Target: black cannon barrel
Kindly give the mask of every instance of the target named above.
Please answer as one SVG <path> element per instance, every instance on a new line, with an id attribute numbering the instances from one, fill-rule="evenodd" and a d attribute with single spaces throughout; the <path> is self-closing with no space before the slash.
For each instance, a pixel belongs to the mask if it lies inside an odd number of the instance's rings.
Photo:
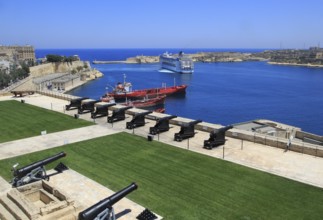
<path id="1" fill-rule="evenodd" d="M 108 104 L 99 105 L 95 106 L 95 111 L 91 113 L 91 118 L 95 118 L 97 115 L 106 116 L 108 115 L 108 111 L 109 107 L 116 105 L 116 103 L 106 103 Z"/>
<path id="2" fill-rule="evenodd" d="M 188 121 L 188 126 L 195 125 L 202 122 L 202 120 L 197 120 L 189 122 Z"/>
<path id="3" fill-rule="evenodd" d="M 96 108 L 108 108 L 116 105 L 116 103 L 106 103 L 108 104 L 104 104 L 96 106 Z"/>
<path id="4" fill-rule="evenodd" d="M 127 195 L 138 188 L 138 186 L 134 183 L 133 183 L 128 186 L 112 195 L 102 200 L 90 207 L 83 211 L 79 213 L 79 220 L 92 220 L 99 214 L 106 209 L 106 208 L 111 207 L 120 200 Z"/>
<path id="5" fill-rule="evenodd" d="M 116 111 L 125 111 L 134 107 L 130 106 L 125 106 L 127 107 L 123 107 L 115 110 Z"/>
<path id="6" fill-rule="evenodd" d="M 172 115 L 170 116 L 166 116 L 162 118 L 158 119 L 158 121 L 169 120 L 170 120 L 177 117 L 178 116 Z"/>
<path id="7" fill-rule="evenodd" d="M 72 99 L 70 100 L 70 104 L 65 106 L 66 110 L 70 110 L 71 107 L 75 107 L 78 108 L 81 104 L 82 101 L 86 99 L 88 99 L 88 97 L 79 97 L 81 98 Z"/>
<path id="8" fill-rule="evenodd" d="M 39 161 L 33 163 L 24 167 L 14 171 L 14 176 L 17 176 L 19 178 L 23 177 L 31 171 L 36 168 L 39 167 L 43 166 L 61 158 L 66 156 L 66 154 L 65 152 L 61 152 L 55 155 Z"/>
<path id="9" fill-rule="evenodd" d="M 150 127 L 150 129 L 149 133 L 153 135 L 159 134 L 159 133 L 163 132 L 168 131 L 170 127 L 169 126 L 169 120 L 178 117 L 176 116 L 165 116 L 167 117 L 159 118 L 156 122 L 156 123 L 154 127 Z"/>
<path id="10" fill-rule="evenodd" d="M 135 113 L 134 118 L 137 117 L 139 117 L 147 115 L 152 113 L 152 111 L 149 111 L 145 112 Z"/>
<path id="11" fill-rule="evenodd" d="M 83 100 L 88 99 L 88 97 L 81 97 L 79 98 L 71 99 L 70 101 L 74 103 L 77 102 L 81 102 Z"/>
<path id="12" fill-rule="evenodd" d="M 233 126 L 231 125 L 223 127 L 220 128 L 220 130 L 219 128 L 217 132 L 219 133 L 222 132 L 226 132 L 228 130 L 233 128 Z"/>

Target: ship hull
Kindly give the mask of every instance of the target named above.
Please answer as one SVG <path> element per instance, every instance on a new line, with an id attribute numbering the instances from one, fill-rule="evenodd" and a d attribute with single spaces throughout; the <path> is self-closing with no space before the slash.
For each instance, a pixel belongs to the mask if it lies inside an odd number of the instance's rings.
<path id="1" fill-rule="evenodd" d="M 118 102 L 117 104 L 128 106 L 137 107 L 137 108 L 152 107 L 162 105 L 164 105 L 166 96 L 164 94 L 163 96 L 159 96 L 152 98 L 145 99 L 147 98 L 145 98 L 141 100 L 130 101 L 124 102 Z M 102 96 L 101 101 L 110 103 L 115 103 L 114 99 L 110 97 L 103 97 Z"/>
<path id="2" fill-rule="evenodd" d="M 108 93 L 109 96 L 113 97 L 117 100 L 128 98 L 135 98 L 135 99 L 147 96 L 166 95 L 168 96 L 169 95 L 180 93 L 185 93 L 186 91 L 187 85 L 182 85 L 178 86 L 167 87 L 157 88 L 147 89 L 141 90 L 137 90 L 130 92 L 121 93 L 117 93 L 111 92 L 113 93 Z"/>

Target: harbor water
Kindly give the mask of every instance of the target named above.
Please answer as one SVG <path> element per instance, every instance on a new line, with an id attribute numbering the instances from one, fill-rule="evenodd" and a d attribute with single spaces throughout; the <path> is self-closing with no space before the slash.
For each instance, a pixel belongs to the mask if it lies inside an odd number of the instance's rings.
<path id="1" fill-rule="evenodd" d="M 168 86 L 183 84 L 189 85 L 184 96 L 167 97 L 165 105 L 166 113 L 194 119 L 200 119 L 207 122 L 225 125 L 258 119 L 267 119 L 299 127 L 308 132 L 323 135 L 323 68 L 311 68 L 307 67 L 271 65 L 264 62 L 253 61 L 255 62 L 205 63 L 195 63 L 195 72 L 191 74 L 181 74 L 164 71 L 160 71 L 159 64 L 90 64 L 103 73 L 104 77 L 89 82 L 69 92 L 74 95 L 98 99 L 105 93 L 111 90 L 116 83 L 123 81 L 123 75 L 126 74 L 126 81 L 131 82 L 134 89 L 139 89 L 161 87 L 163 82 Z M 166 51 L 176 53 L 179 49 L 61 49 L 40 49 L 35 51 L 38 59 L 48 54 L 53 54 L 69 56 L 78 54 L 82 60 L 87 60 L 91 62 L 95 60 L 121 60 L 138 55 L 159 55 Z M 192 49 L 183 51 L 187 53 L 193 53 L 203 51 L 259 52 L 263 50 L 220 49 Z"/>

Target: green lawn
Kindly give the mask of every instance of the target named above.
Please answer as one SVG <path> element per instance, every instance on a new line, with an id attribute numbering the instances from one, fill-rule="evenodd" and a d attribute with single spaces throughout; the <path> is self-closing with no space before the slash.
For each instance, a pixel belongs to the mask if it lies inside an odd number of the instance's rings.
<path id="1" fill-rule="evenodd" d="M 23 104 L 19 102 L 15 101 L 0 101 L 0 143 L 29 137 L 34 136 L 40 135 L 41 131 L 45 130 L 49 133 L 82 127 L 95 124 L 84 120 L 76 120 L 72 117 L 64 114 L 52 111 L 31 105 L 27 104 Z"/>
<path id="2" fill-rule="evenodd" d="M 204 219 L 306 219 L 322 219 L 323 213 L 323 189 L 318 188 L 231 163 L 167 145 L 155 141 L 149 142 L 144 138 L 125 133 L 121 133 L 112 135 L 48 150 L 14 158 L 0 161 L 0 175 L 9 180 L 11 176 L 10 171 L 12 165 L 18 161 L 22 166 L 65 150 L 67 156 L 62 161 L 71 168 L 114 190 L 119 190 L 134 181 L 138 184 L 139 188 L 127 197 L 168 219 Z M 59 162 L 54 162 L 53 166 Z"/>

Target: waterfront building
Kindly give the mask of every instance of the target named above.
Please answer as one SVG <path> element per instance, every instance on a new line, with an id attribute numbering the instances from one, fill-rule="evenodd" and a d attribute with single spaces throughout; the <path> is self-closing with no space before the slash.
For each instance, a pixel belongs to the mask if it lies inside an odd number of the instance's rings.
<path id="1" fill-rule="evenodd" d="M 0 57 L 7 59 L 5 60 L 22 61 L 30 61 L 35 62 L 36 58 L 35 57 L 35 52 L 34 47 L 30 45 L 22 46 L 2 46 L 1 44 L 0 49 Z"/>

